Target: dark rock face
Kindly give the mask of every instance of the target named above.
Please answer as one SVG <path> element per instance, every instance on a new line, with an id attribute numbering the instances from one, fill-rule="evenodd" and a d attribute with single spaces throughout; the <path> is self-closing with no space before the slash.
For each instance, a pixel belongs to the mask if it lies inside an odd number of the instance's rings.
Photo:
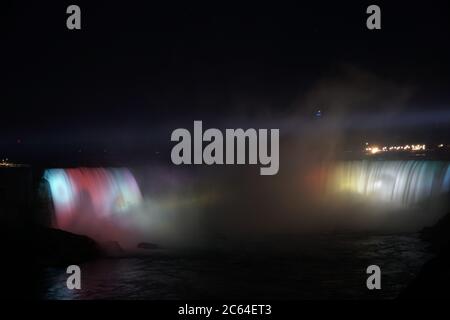
<path id="1" fill-rule="evenodd" d="M 448 246 L 437 255 L 437 256 L 426 263 L 419 274 L 400 296 L 403 299 L 446 299 L 450 298 L 450 294 L 449 290 L 450 286 L 450 246 Z"/>
<path id="2" fill-rule="evenodd" d="M 438 254 L 425 264 L 419 274 L 399 297 L 402 299 L 446 299 L 450 298 L 450 223 L 450 212 L 440 220 L 434 227 L 425 228 L 422 232 L 422 238 L 430 242 L 432 250 Z"/>
<path id="3" fill-rule="evenodd" d="M 36 195 L 34 201 L 34 212 L 35 210 L 34 219 L 35 223 L 42 226 L 46 227 L 50 227 L 54 225 L 56 220 L 55 212 L 53 204 L 53 200 L 51 196 L 50 186 L 47 180 L 43 179 L 39 179 Z"/>
<path id="4" fill-rule="evenodd" d="M 32 200 L 33 196 L 32 191 L 32 173 L 30 167 L 8 168 L 4 168 L 0 167 L 0 225 L 4 227 L 19 228 L 31 223 L 33 218 L 32 205 Z"/>
<path id="5" fill-rule="evenodd" d="M 438 251 L 449 244 L 450 244 L 450 213 L 449 213 L 439 220 L 434 226 L 430 227 L 424 228 L 421 235 L 422 239 L 426 240 L 430 242 L 434 250 Z"/>

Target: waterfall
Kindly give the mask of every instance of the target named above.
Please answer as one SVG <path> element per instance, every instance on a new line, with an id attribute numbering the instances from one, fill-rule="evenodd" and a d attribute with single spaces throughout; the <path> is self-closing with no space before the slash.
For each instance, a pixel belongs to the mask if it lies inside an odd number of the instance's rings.
<path id="1" fill-rule="evenodd" d="M 334 192 L 360 195 L 369 200 L 402 207 L 411 207 L 416 205 L 422 201 L 429 200 L 449 192 L 450 182 L 450 163 L 439 161 L 413 160 L 404 161 L 380 161 L 362 160 L 338 163 L 329 178 L 329 188 Z"/>
<path id="2" fill-rule="evenodd" d="M 49 169 L 44 172 L 44 177 L 48 182 L 55 212 L 55 227 L 68 231 L 84 234 L 97 238 L 102 234 L 108 233 L 108 236 L 119 233 L 121 229 L 126 228 L 126 215 L 141 203 L 142 197 L 139 187 L 132 173 L 127 169 L 83 168 L 72 168 L 70 169 Z"/>

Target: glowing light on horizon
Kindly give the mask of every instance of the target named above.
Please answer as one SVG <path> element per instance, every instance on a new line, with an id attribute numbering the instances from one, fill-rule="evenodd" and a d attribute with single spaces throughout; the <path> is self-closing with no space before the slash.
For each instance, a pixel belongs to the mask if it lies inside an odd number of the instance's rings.
<path id="1" fill-rule="evenodd" d="M 19 167 L 27 167 L 25 166 L 27 165 L 21 164 L 10 162 L 8 158 L 4 158 L 0 160 L 0 167 L 12 168 Z"/>

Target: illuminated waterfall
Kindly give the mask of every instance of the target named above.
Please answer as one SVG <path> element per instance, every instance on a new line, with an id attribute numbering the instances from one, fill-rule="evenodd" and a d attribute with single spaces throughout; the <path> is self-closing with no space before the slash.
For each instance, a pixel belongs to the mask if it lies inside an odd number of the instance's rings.
<path id="1" fill-rule="evenodd" d="M 432 199 L 449 192 L 450 186 L 450 163 L 438 161 L 371 161 L 365 160 L 363 161 L 352 161 L 339 163 L 332 171 L 329 182 L 329 187 L 333 192 L 353 194 L 357 194 L 376 202 L 386 203 L 391 205 L 403 207 L 410 207 L 422 201 Z"/>
<path id="2" fill-rule="evenodd" d="M 126 216 L 132 209 L 140 204 L 142 200 L 140 189 L 132 173 L 127 169 L 81 168 L 71 169 L 50 169 L 45 171 L 44 178 L 48 181 L 56 217 L 56 227 L 73 232 L 95 236 L 103 231 L 113 233 L 123 227 L 123 221 L 122 216 Z"/>
<path id="3" fill-rule="evenodd" d="M 299 227 L 316 225 L 362 227 L 382 225 L 394 228 L 412 229 L 428 225 L 447 211 L 446 198 L 450 192 L 450 162 L 420 160 L 394 161 L 360 160 L 308 166 L 301 172 L 308 172 L 294 184 L 270 185 L 270 195 L 264 205 L 256 204 L 251 193 L 248 202 L 234 185 L 224 180 L 214 180 L 219 187 L 211 188 L 211 177 L 205 175 L 203 179 L 161 167 L 141 168 L 134 171 L 140 179 L 141 189 L 130 169 L 90 168 L 52 169 L 45 171 L 44 177 L 48 182 L 54 209 L 55 226 L 64 230 L 89 236 L 98 241 L 114 240 L 132 247 L 143 241 L 171 244 L 177 242 L 184 244 L 201 237 L 203 231 L 210 232 L 205 226 L 233 232 L 238 228 L 254 230 L 258 227 L 253 215 L 248 219 L 246 213 L 270 217 L 270 226 L 299 223 Z M 290 197 L 299 189 L 301 196 Z M 279 203 L 287 204 L 280 211 Z M 389 222 L 377 219 L 390 218 Z M 145 196 L 140 192 L 145 189 Z M 258 197 L 260 189 L 256 189 Z"/>

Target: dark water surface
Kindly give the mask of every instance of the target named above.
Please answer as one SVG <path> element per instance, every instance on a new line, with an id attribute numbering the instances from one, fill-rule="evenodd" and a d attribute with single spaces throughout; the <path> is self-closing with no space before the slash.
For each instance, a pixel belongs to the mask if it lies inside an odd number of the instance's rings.
<path id="1" fill-rule="evenodd" d="M 230 299 L 348 299 L 395 298 L 399 293 L 418 272 L 422 266 L 431 256 L 428 252 L 426 243 L 419 239 L 416 234 L 400 235 L 341 235 L 292 238 L 274 241 L 258 241 L 233 244 L 225 249 L 207 250 L 185 250 L 161 252 L 145 256 L 114 259 L 100 259 L 80 265 L 82 272 L 82 290 L 69 290 L 66 286 L 66 280 L 68 276 L 63 268 L 50 268 L 45 271 L 43 299 Z M 372 264 L 380 266 L 382 273 L 382 290 L 369 291 L 366 287 L 366 267 Z"/>

